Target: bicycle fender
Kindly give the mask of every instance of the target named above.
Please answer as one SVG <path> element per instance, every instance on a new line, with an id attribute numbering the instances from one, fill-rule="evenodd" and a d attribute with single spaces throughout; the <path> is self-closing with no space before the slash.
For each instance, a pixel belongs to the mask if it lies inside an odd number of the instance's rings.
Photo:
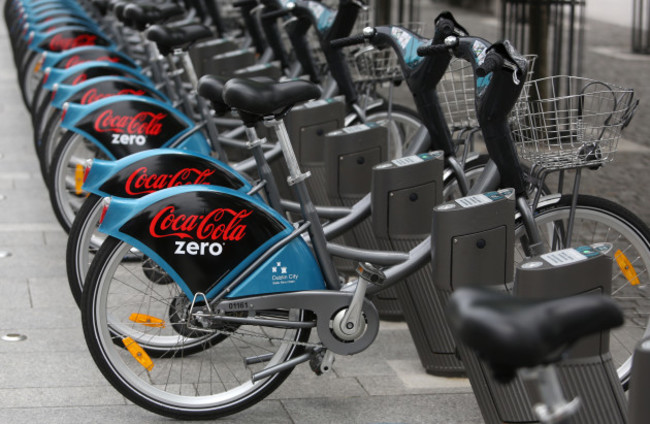
<path id="1" fill-rule="evenodd" d="M 225 187 L 245 193 L 249 192 L 253 188 L 243 177 L 227 165 L 210 157 L 174 149 L 163 148 L 141 152 L 123 158 L 116 161 L 94 160 L 89 170 L 83 186 L 84 191 L 106 197 L 139 198 L 163 189 L 184 185 L 213 185 Z"/>
<path id="2" fill-rule="evenodd" d="M 130 95 L 123 95 L 106 98 L 87 105 L 69 103 L 60 127 L 79 134 L 95 144 L 113 160 L 135 153 L 146 150 L 163 147 L 168 147 L 192 128 L 193 124 L 190 120 L 168 104 L 149 98 Z M 207 143 L 200 134 L 195 134 L 185 142 L 199 146 L 201 142 L 208 148 Z"/>
<path id="3" fill-rule="evenodd" d="M 114 63 L 118 63 L 135 69 L 139 69 L 138 65 L 129 57 L 109 47 L 91 46 L 84 46 L 75 48 L 61 52 L 43 52 L 44 57 L 40 68 L 45 69 L 49 67 L 67 69 L 78 64 L 93 61 L 104 61 Z"/>
<path id="4" fill-rule="evenodd" d="M 53 90 L 53 98 L 49 105 L 60 110 L 65 102 L 75 103 L 83 105 L 89 104 L 102 99 L 119 95 L 126 95 L 145 96 L 153 98 L 165 103 L 171 103 L 166 96 L 154 88 L 144 82 L 124 77 L 107 76 L 105 77 L 100 77 L 75 85 L 60 85 Z"/>
<path id="5" fill-rule="evenodd" d="M 88 80 L 104 76 L 118 76 L 135 79 L 147 84 L 152 84 L 150 80 L 140 73 L 138 69 L 133 68 L 118 63 L 90 61 L 73 66 L 67 69 L 47 68 L 44 77 L 43 88 L 47 90 L 53 90 L 55 84 L 64 85 L 77 85 Z"/>
<path id="6" fill-rule="evenodd" d="M 114 46 L 112 42 L 103 35 L 86 27 L 74 26 L 67 26 L 45 33 L 39 33 L 35 32 L 29 46 L 30 50 L 42 52 L 43 51 L 49 51 L 58 52 L 82 46 Z M 30 39 L 32 33 L 30 31 Z"/>
<path id="7" fill-rule="evenodd" d="M 325 285 L 317 263 L 305 241 L 299 235 L 283 245 L 278 245 L 278 250 L 261 264 L 253 264 L 263 254 L 291 234 L 294 227 L 274 210 L 260 201 L 228 188 L 209 186 L 183 186 L 162 190 L 138 199 L 112 199 L 98 230 L 126 242 L 157 262 L 174 280 L 190 300 L 199 292 L 212 299 L 245 270 L 248 275 L 230 291 L 230 297 L 257 294 L 323 289 Z"/>

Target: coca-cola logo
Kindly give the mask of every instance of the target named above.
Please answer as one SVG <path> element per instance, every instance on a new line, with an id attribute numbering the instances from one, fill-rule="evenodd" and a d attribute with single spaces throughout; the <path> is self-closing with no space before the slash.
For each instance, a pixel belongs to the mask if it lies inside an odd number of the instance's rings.
<path id="1" fill-rule="evenodd" d="M 88 75 L 84 73 L 82 73 L 77 76 L 71 81 L 71 85 L 77 85 L 81 83 L 86 81 L 88 79 Z"/>
<path id="2" fill-rule="evenodd" d="M 61 34 L 56 34 L 50 41 L 49 45 L 49 49 L 53 51 L 59 51 L 68 50 L 76 47 L 87 46 L 91 46 L 96 44 L 98 38 L 97 35 L 89 34 L 81 34 L 75 37 L 65 37 Z"/>
<path id="3" fill-rule="evenodd" d="M 137 89 L 122 89 L 117 92 L 113 93 L 99 93 L 97 88 L 93 87 L 84 93 L 84 94 L 79 102 L 83 105 L 89 104 L 104 98 L 120 95 L 134 95 L 141 96 L 146 94 L 145 90 Z"/>
<path id="4" fill-rule="evenodd" d="M 195 168 L 185 168 L 173 174 L 148 174 L 148 167 L 140 167 L 129 176 L 126 182 L 125 190 L 129 195 L 138 196 L 148 194 L 166 188 L 184 185 L 197 184 L 206 185 L 210 184 L 206 180 L 216 172 L 214 169 L 206 169 L 202 170 Z"/>
<path id="5" fill-rule="evenodd" d="M 114 114 L 113 110 L 109 109 L 100 114 L 94 122 L 94 129 L 98 132 L 112 132 L 122 134 L 127 134 L 153 136 L 159 135 L 163 127 L 161 121 L 167 117 L 167 113 L 157 113 L 145 111 L 140 112 L 133 116 L 126 115 L 122 116 Z"/>
<path id="6" fill-rule="evenodd" d="M 193 214 L 195 215 L 176 214 L 176 206 L 167 206 L 158 212 L 151 221 L 149 227 L 150 236 L 157 238 L 172 237 L 208 242 L 216 242 L 239 241 L 243 239 L 246 234 L 246 225 L 241 222 L 251 215 L 253 210 L 242 209 L 238 211 L 228 208 L 217 208 L 203 215 Z"/>
<path id="7" fill-rule="evenodd" d="M 67 60 L 64 65 L 64 68 L 67 69 L 73 66 L 90 61 L 100 61 L 116 63 L 120 61 L 119 57 L 106 56 L 102 56 L 95 58 L 91 59 L 87 59 L 83 58 L 79 55 L 74 55 Z"/>

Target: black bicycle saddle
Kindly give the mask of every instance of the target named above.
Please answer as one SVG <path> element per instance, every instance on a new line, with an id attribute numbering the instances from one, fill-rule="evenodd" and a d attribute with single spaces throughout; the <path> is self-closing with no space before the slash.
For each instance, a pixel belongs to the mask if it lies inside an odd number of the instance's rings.
<path id="1" fill-rule="evenodd" d="M 262 116 L 276 115 L 285 111 L 295 104 L 320 97 L 321 91 L 316 85 L 308 81 L 300 80 L 295 80 L 283 82 L 265 81 L 258 78 L 247 79 L 239 78 L 233 78 L 226 83 L 223 92 L 223 99 L 229 106 L 253 115 Z"/>
<path id="2" fill-rule="evenodd" d="M 218 115 L 224 114 L 230 110 L 230 108 L 223 100 L 223 89 L 227 79 L 213 75 L 208 74 L 201 77 L 198 83 L 197 93 L 202 97 L 210 101 L 215 111 Z"/>
<path id="3" fill-rule="evenodd" d="M 125 7 L 123 14 L 124 16 L 132 26 L 139 30 L 143 30 L 149 25 L 162 23 L 171 18 L 186 13 L 183 7 L 174 3 L 152 4 L 143 4 L 131 3 Z"/>
<path id="4" fill-rule="evenodd" d="M 513 376 L 516 369 L 524 367 L 532 367 L 557 361 L 570 345 L 582 337 L 622 325 L 623 317 L 621 310 L 610 297 L 597 294 L 588 294 L 549 300 L 519 298 L 490 289 L 474 287 L 457 289 L 450 298 L 448 315 L 450 326 L 465 344 L 473 349 L 496 370 L 510 371 Z"/>
<path id="5" fill-rule="evenodd" d="M 156 43 L 161 54 L 166 55 L 177 49 L 187 49 L 193 43 L 199 40 L 214 36 L 210 28 L 201 24 L 189 24 L 183 26 L 173 27 L 158 25 L 152 25 L 147 31 L 147 38 Z"/>

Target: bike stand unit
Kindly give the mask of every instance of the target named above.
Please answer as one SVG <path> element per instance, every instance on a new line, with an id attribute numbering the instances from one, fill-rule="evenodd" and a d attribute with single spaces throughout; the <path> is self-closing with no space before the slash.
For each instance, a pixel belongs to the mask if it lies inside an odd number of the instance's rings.
<path id="1" fill-rule="evenodd" d="M 436 206 L 433 210 L 431 234 L 432 250 L 432 283 L 422 285 L 411 297 L 418 311 L 419 335 L 413 335 L 423 366 L 432 374 L 462 375 L 465 371 L 464 364 L 458 359 L 456 345 L 446 319 L 446 306 L 450 295 L 456 288 L 473 285 L 485 285 L 505 290 L 513 279 L 513 251 L 515 198 L 513 189 L 504 189 L 498 191 L 465 197 Z"/>
<path id="2" fill-rule="evenodd" d="M 211 40 L 200 42 L 190 47 L 189 53 L 197 75 L 201 76 L 206 74 L 209 70 L 208 66 L 214 56 L 228 52 L 238 50 L 239 46 L 232 40 L 225 38 L 217 38 Z"/>
<path id="3" fill-rule="evenodd" d="M 435 151 L 397 159 L 375 166 L 372 173 L 371 207 L 373 211 L 369 231 L 361 242 L 362 248 L 366 242 L 374 249 L 392 251 L 409 251 L 426 238 L 431 232 L 431 209 L 442 201 L 444 158 L 442 151 Z M 396 285 L 377 294 L 372 300 L 383 319 L 405 319 L 414 338 L 420 337 L 418 328 L 422 326 L 418 318 L 418 304 L 412 300 L 420 295 L 418 287 L 429 285 L 431 280 L 430 266 L 426 265 Z"/>
<path id="4" fill-rule="evenodd" d="M 327 196 L 325 190 L 325 164 L 324 155 L 326 134 L 344 126 L 346 113 L 346 107 L 342 97 L 311 101 L 294 107 L 284 119 L 287 132 L 303 172 L 310 172 L 312 176 L 307 179 L 308 189 L 315 205 L 328 205 Z M 282 198 L 296 200 L 294 193 L 287 183 L 288 171 L 282 161 L 272 161 L 271 166 Z"/>
<path id="5" fill-rule="evenodd" d="M 642 424 L 646 423 L 650 414 L 650 404 L 647 397 L 650 392 L 650 362 L 650 337 L 646 336 L 637 346 L 635 350 L 631 374 L 630 387 L 628 394 L 629 404 L 628 402 L 629 420 L 629 424 Z"/>
<path id="6" fill-rule="evenodd" d="M 609 351 L 609 332 L 603 332 L 585 338 L 573 345 L 565 358 L 556 364 L 557 373 L 566 398 L 579 398 L 580 406 L 570 422 L 585 424 L 614 424 L 627 422 L 625 396 Z M 515 273 L 514 295 L 529 298 L 554 298 L 593 293 L 609 294 L 611 290 L 612 260 L 606 253 L 612 246 L 606 243 L 554 251 L 528 259 L 517 265 Z M 458 346 L 484 418 L 486 423 L 525 423 L 538 422 L 532 406 L 540 401 L 534 384 L 528 384 L 519 376 L 509 383 L 504 385 L 496 380 L 488 366 L 463 346 Z"/>
<path id="7" fill-rule="evenodd" d="M 254 48 L 246 48 L 226 52 L 215 55 L 207 61 L 205 71 L 210 74 L 216 75 L 225 78 L 232 78 L 237 70 L 256 64 L 257 60 Z"/>

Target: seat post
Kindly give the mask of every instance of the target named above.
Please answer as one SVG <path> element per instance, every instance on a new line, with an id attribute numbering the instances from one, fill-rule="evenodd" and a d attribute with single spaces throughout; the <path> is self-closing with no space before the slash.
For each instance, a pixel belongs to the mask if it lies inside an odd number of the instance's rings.
<path id="1" fill-rule="evenodd" d="M 310 223 L 309 232 L 312 246 L 324 277 L 327 287 L 334 290 L 340 289 L 340 282 L 330 254 L 327 250 L 327 243 L 320 220 L 307 188 L 306 180 L 312 174 L 308 171 L 304 173 L 300 170 L 300 167 L 286 129 L 284 122 L 273 117 L 264 120 L 264 125 L 274 130 L 279 142 L 289 171 L 288 184 L 295 189 L 297 198 L 301 205 L 302 214 L 304 219 Z"/>
<path id="2" fill-rule="evenodd" d="M 531 382 L 538 391 L 541 402 L 533 406 L 535 412 L 541 423 L 568 424 L 572 422 L 572 417 L 576 414 L 580 407 L 580 399 L 576 397 L 570 401 L 566 400 L 554 365 L 520 369 L 518 372 L 522 380 Z"/>
<path id="3" fill-rule="evenodd" d="M 194 98 L 196 98 L 198 108 L 202 119 L 205 123 L 208 134 L 207 135 L 211 142 L 211 147 L 221 161 L 226 162 L 228 161 L 226 153 L 218 139 L 219 133 L 217 128 L 212 118 L 207 104 L 203 98 L 197 94 L 198 83 L 198 77 L 188 51 L 183 49 L 178 49 L 174 51 L 174 55 L 180 57 L 183 68 L 189 80 L 192 87 L 192 94 Z"/>

